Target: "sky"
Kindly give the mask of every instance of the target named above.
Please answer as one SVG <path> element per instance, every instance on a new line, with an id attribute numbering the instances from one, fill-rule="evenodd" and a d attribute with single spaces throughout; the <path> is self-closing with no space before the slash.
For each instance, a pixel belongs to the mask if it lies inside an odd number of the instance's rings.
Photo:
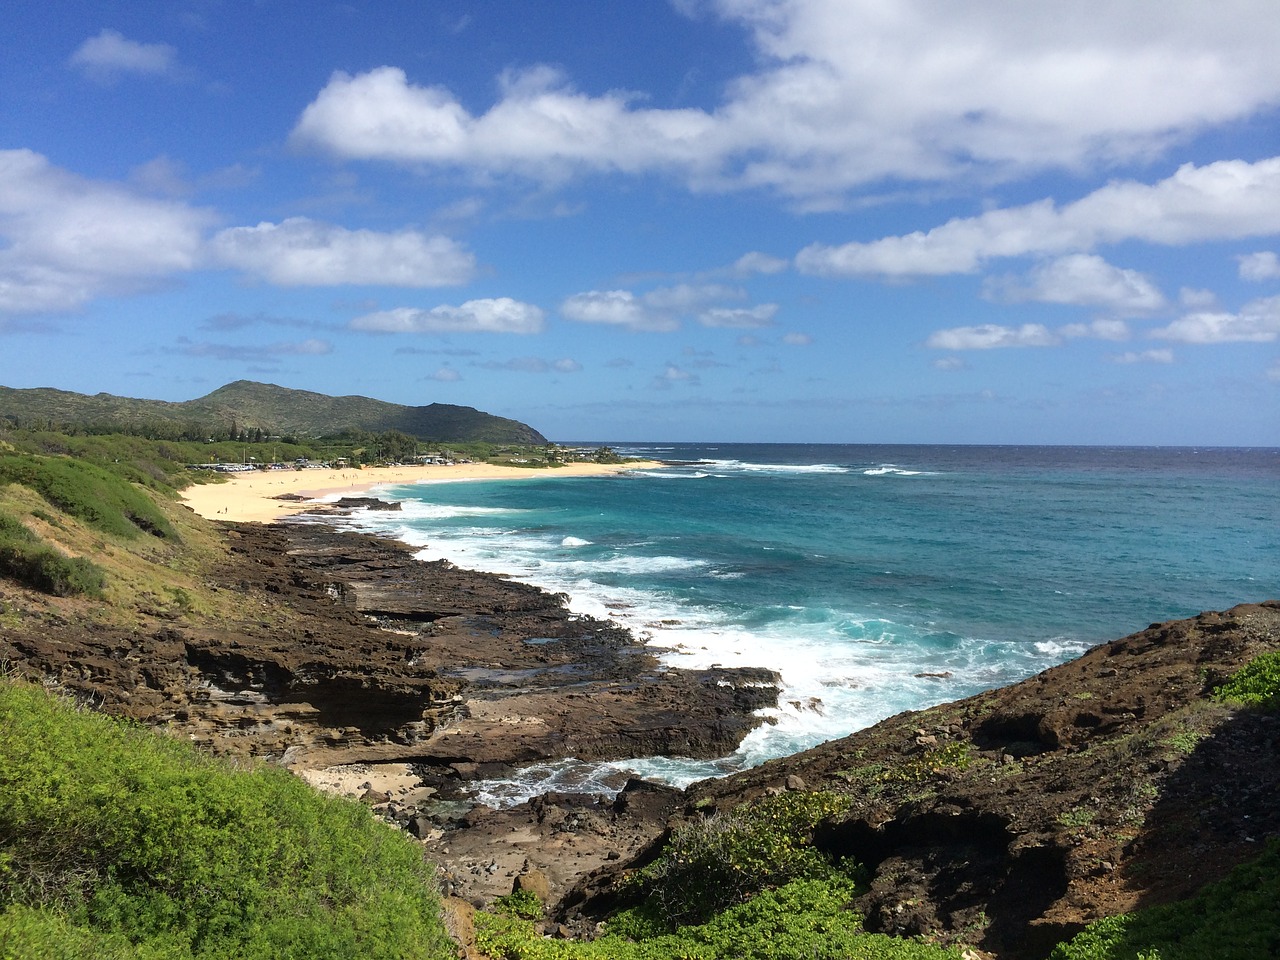
<path id="1" fill-rule="evenodd" d="M 239 378 L 405 404 L 458 403 L 527 422 L 554 440 L 896 443 L 1019 443 L 1280 446 L 1280 20 L 1273 0 L 550 0 L 309 0 L 6 0 L 0 39 L 0 384 L 169 400 L 191 400 Z"/>

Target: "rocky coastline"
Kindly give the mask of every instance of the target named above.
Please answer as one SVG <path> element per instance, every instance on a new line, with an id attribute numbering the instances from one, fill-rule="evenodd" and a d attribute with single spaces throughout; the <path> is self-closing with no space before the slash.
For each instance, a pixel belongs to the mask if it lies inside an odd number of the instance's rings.
<path id="1" fill-rule="evenodd" d="M 470 781 L 504 776 L 523 765 L 572 757 L 589 762 L 674 755 L 707 759 L 729 754 L 760 720 L 756 711 L 776 703 L 778 677 L 766 669 L 668 670 L 645 644 L 614 623 L 571 614 L 563 597 L 498 576 L 415 559 L 411 548 L 396 541 L 335 529 L 320 511 L 299 522 L 220 525 L 230 550 L 209 578 L 208 589 L 235 593 L 239 618 L 217 622 L 162 614 L 142 628 L 103 628 L 56 616 L 0 635 L 0 658 L 111 713 L 163 728 L 217 754 L 251 756 L 282 764 L 324 788 L 361 797 L 385 817 L 418 835 L 444 868 L 446 890 L 478 900 L 510 892 L 515 874 L 537 869 L 560 893 L 588 871 L 633 852 L 662 828 L 640 803 L 629 817 L 614 817 L 611 805 L 592 798 L 540 802 L 503 812 L 465 802 Z M 362 499 L 325 508 L 328 513 L 372 504 Z"/>
<path id="2" fill-rule="evenodd" d="M 1213 690 L 1254 656 L 1280 649 L 1280 602 L 1273 601 L 1151 626 L 1017 684 L 894 718 L 814 749 L 681 791 L 636 780 L 617 783 L 618 795 L 550 794 L 498 810 L 469 800 L 469 784 L 561 758 L 605 760 L 664 754 L 711 758 L 730 753 L 778 697 L 778 677 L 767 670 L 674 671 L 617 624 L 572 615 L 561 598 L 510 579 L 417 560 L 404 543 L 339 530 L 315 513 L 294 523 L 218 525 L 226 550 L 207 572 L 207 591 L 234 598 L 234 615 L 185 615 L 159 607 L 131 626 L 94 622 L 71 607 L 40 601 L 0 631 L 0 657 L 9 667 L 114 713 L 168 730 L 218 754 L 249 756 L 284 765 L 320 788 L 353 796 L 420 840 L 439 870 L 447 908 L 465 945 L 467 911 L 513 889 L 530 889 L 549 906 L 547 933 L 590 937 L 628 895 L 627 879 L 673 830 L 775 792 L 823 790 L 851 797 L 850 813 L 819 827 L 814 844 L 833 857 L 852 857 L 866 867 L 870 887 L 853 905 L 871 930 L 978 946 L 977 956 L 1034 960 L 1094 919 L 1183 898 L 1257 855 L 1280 830 L 1280 714 L 1221 704 Z M 326 510 L 378 506 L 362 500 Z"/>

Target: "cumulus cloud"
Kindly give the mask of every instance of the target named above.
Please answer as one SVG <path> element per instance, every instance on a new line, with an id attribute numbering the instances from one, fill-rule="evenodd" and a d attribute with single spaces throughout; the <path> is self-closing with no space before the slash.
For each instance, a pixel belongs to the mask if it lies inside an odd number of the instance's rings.
<path id="1" fill-rule="evenodd" d="M 1017 327 L 989 324 L 953 328 L 936 331 L 928 337 L 925 345 L 930 348 L 956 351 L 963 350 L 980 350 L 1013 347 L 1041 347 L 1056 346 L 1062 341 L 1042 324 L 1027 323 Z"/>
<path id="2" fill-rule="evenodd" d="M 951 371 L 967 369 L 969 365 L 963 358 L 955 356 L 950 356 L 936 359 L 931 362 L 931 366 L 936 369 L 944 371 Z"/>
<path id="3" fill-rule="evenodd" d="M 958 4 L 944 0 L 899 0 L 888 14 L 880 0 L 710 0 L 717 15 L 747 29 L 759 68 L 728 83 L 721 101 L 710 109 L 655 109 L 625 92 L 584 93 L 560 72 L 540 65 L 501 76 L 498 99 L 483 113 L 473 113 L 447 87 L 415 83 L 399 67 L 383 66 L 358 75 L 336 74 L 303 111 L 293 138 L 343 157 L 462 167 L 483 175 L 517 173 L 545 180 L 593 171 L 668 171 L 696 189 L 766 187 L 806 201 L 889 180 L 938 181 L 976 170 L 990 177 L 1151 157 L 1176 140 L 1272 106 L 1280 99 L 1280 26 L 1268 0 L 1226 0 L 1210 14 L 1193 2 L 1148 5 L 1141 16 L 1110 0 L 1078 0 L 1068 18 L 1052 4 Z"/>
<path id="4" fill-rule="evenodd" d="M 706 327 L 753 328 L 770 325 L 778 309 L 776 304 L 764 304 L 747 308 L 721 306 L 725 301 L 741 301 L 747 295 L 740 288 L 710 283 L 657 287 L 640 295 L 628 290 L 588 291 L 570 296 L 561 305 L 561 313 L 567 320 L 616 326 L 632 330 L 664 332 L 679 329 L 682 317 L 694 317 Z"/>
<path id="5" fill-rule="evenodd" d="M 1280 296 L 1250 301 L 1237 313 L 1205 311 L 1188 314 L 1159 329 L 1151 331 L 1150 337 L 1191 344 L 1210 344 L 1230 342 L 1273 342 L 1280 338 Z"/>
<path id="6" fill-rule="evenodd" d="M 991 259 L 1035 255 L 1057 255 L 1086 252 L 1099 245 L 1133 240 L 1175 246 L 1204 241 L 1235 239 L 1273 234 L 1280 219 L 1280 156 L 1252 163 L 1234 160 L 1201 165 L 1183 164 L 1172 176 L 1151 185 L 1130 181 L 1116 181 L 1062 208 L 1047 199 L 1019 207 L 995 209 L 974 217 L 956 218 L 932 230 L 837 246 L 813 244 L 798 253 L 795 266 L 803 273 L 826 276 L 936 276 L 975 272 Z"/>
<path id="7" fill-rule="evenodd" d="M 1137 271 L 1115 267 L 1096 254 L 1071 254 L 1036 264 L 1024 279 L 1006 277 L 989 280 L 985 288 L 989 297 L 1012 303 L 1031 301 L 1069 305 L 1102 307 L 1114 313 L 1127 315 L 1144 313 L 1160 309 L 1165 303 L 1165 298 L 1151 280 Z"/>
<path id="8" fill-rule="evenodd" d="M 1069 324 L 1060 328 L 1059 333 L 1066 338 L 1090 338 L 1114 341 L 1123 341 L 1129 339 L 1131 334 L 1128 324 L 1121 320 L 1113 319 L 1100 319 L 1087 323 L 1081 323 Z"/>
<path id="9" fill-rule="evenodd" d="M 117 30 L 103 29 L 99 34 L 86 40 L 73 52 L 67 63 L 99 81 L 109 81 L 121 75 L 130 74 L 158 76 L 173 73 L 177 64 L 176 50 L 169 45 L 156 43 L 143 43 L 128 39 Z"/>
<path id="10" fill-rule="evenodd" d="M 213 222 L 213 213 L 178 201 L 155 199 L 117 185 L 85 179 L 51 165 L 46 158 L 27 149 L 0 151 L 0 313 L 42 313 L 74 310 L 95 297 L 132 292 L 197 267 L 201 256 L 204 230 Z"/>
<path id="11" fill-rule="evenodd" d="M 428 375 L 427 379 L 439 382 L 456 382 L 462 379 L 460 373 L 456 370 L 450 367 L 445 366 L 438 369 L 433 373 Z"/>
<path id="12" fill-rule="evenodd" d="M 1276 279 L 1280 279 L 1280 259 L 1274 251 L 1261 251 L 1238 257 L 1239 267 L 1239 276 L 1243 279 L 1253 281 L 1262 281 Z"/>
<path id="13" fill-rule="evenodd" d="M 794 346 L 806 346 L 812 344 L 813 341 L 811 336 L 805 333 L 799 332 L 789 332 L 781 338 L 783 344 Z"/>
<path id="14" fill-rule="evenodd" d="M 744 278 L 756 275 L 774 275 L 782 272 L 789 268 L 790 261 L 759 252 L 751 251 L 738 258 L 730 269 L 732 275 Z"/>
<path id="15" fill-rule="evenodd" d="M 474 256 L 448 237 L 426 235 L 410 229 L 388 234 L 364 229 L 353 230 L 296 216 L 278 224 L 265 222 L 252 227 L 235 227 L 220 231 L 211 241 L 211 251 L 218 261 L 282 286 L 327 286 L 351 284 L 388 285 L 406 287 L 432 287 L 461 284 L 471 280 L 475 270 Z"/>
<path id="16" fill-rule="evenodd" d="M 349 325 L 351 329 L 370 332 L 391 333 L 496 333 L 533 334 L 542 331 L 544 323 L 544 312 L 538 307 L 509 298 L 472 299 L 458 306 L 443 305 L 428 309 L 403 307 L 366 314 L 352 320 Z"/>
<path id="17" fill-rule="evenodd" d="M 565 318 L 577 322 L 616 326 L 638 331 L 669 331 L 678 329 L 679 321 L 670 311 L 655 309 L 629 291 L 623 290 L 598 291 L 592 290 L 570 296 L 561 304 L 560 311 Z"/>

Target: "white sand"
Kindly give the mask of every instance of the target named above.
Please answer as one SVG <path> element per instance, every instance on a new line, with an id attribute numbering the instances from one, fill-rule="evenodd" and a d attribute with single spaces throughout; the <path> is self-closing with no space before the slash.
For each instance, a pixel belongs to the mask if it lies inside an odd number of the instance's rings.
<path id="1" fill-rule="evenodd" d="M 311 509 L 315 501 L 331 495 L 361 495 L 376 486 L 407 483 L 489 479 L 528 479 L 554 477 L 607 475 L 659 465 L 654 462 L 620 464 L 575 463 L 548 469 L 532 469 L 476 463 L 467 464 L 296 470 L 259 470 L 230 474 L 228 483 L 194 484 L 181 492 L 185 504 L 202 517 L 239 522 L 268 522 Z M 310 498 L 306 500 L 278 500 L 283 493 Z"/>

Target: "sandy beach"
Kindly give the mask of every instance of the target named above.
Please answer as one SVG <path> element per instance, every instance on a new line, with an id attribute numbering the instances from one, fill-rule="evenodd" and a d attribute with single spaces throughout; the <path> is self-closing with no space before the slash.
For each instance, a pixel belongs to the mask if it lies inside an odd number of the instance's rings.
<path id="1" fill-rule="evenodd" d="M 357 496 L 382 485 L 470 480 L 510 479 L 514 480 L 552 477 L 608 475 L 660 465 L 652 462 L 632 462 L 620 464 L 574 463 L 551 469 L 533 469 L 478 463 L 332 469 L 264 470 L 227 474 L 228 482 L 193 485 L 182 491 L 182 500 L 201 517 L 238 522 L 269 522 L 310 509 L 318 501 L 343 495 Z M 307 499 L 277 499 L 286 494 Z"/>

